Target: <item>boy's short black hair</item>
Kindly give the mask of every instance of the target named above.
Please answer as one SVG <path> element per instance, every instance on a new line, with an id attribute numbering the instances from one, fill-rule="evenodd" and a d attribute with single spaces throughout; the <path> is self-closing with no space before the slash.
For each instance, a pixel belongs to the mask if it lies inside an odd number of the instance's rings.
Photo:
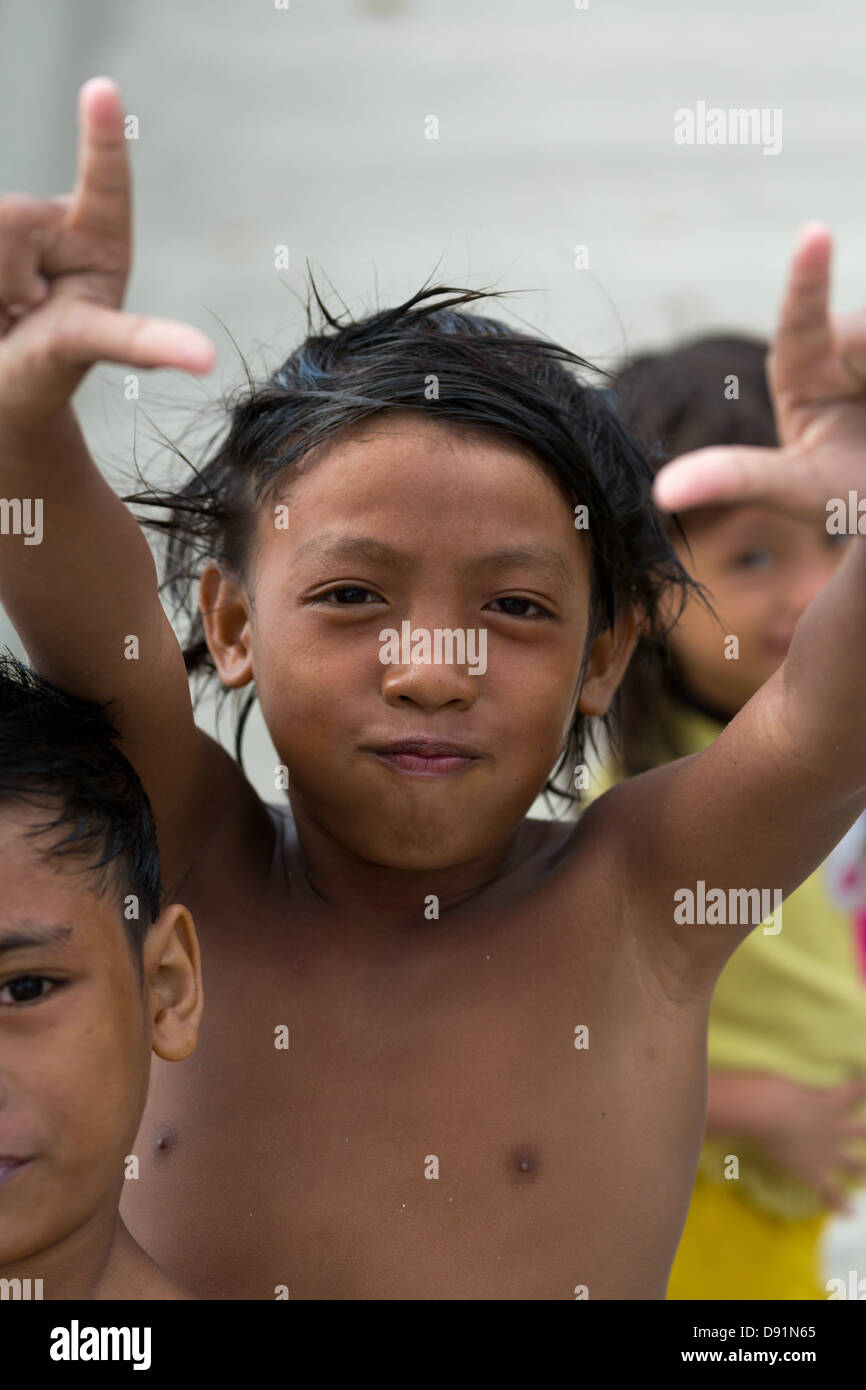
<path id="1" fill-rule="evenodd" d="M 624 422 L 641 443 L 654 473 L 671 458 L 701 448 L 729 445 L 775 448 L 778 443 L 772 400 L 766 375 L 767 341 L 735 334 L 716 334 L 687 341 L 668 350 L 637 355 L 615 375 L 615 388 Z M 703 708 L 687 689 L 665 637 L 643 636 L 621 687 L 620 753 L 623 770 L 632 776 L 688 752 L 682 741 L 682 710 Z M 678 521 L 688 531 L 689 513 L 684 511 Z"/>
<path id="2" fill-rule="evenodd" d="M 38 836 L 66 828 L 67 833 L 49 845 L 46 854 L 80 857 L 85 872 L 93 877 L 98 893 L 116 900 L 136 963 L 141 966 L 142 943 L 149 927 L 159 914 L 161 890 L 156 830 L 149 800 L 134 768 L 114 744 L 119 735 L 104 716 L 105 706 L 63 693 L 8 653 L 0 653 L 0 805 L 17 803 L 48 811 L 47 818 L 28 832 Z M 138 899 L 138 917 L 128 918 L 123 911 L 125 898 L 131 894 Z"/>
<path id="3" fill-rule="evenodd" d="M 632 604 L 641 610 L 649 627 L 657 626 L 660 594 L 673 587 L 687 593 L 693 584 L 677 557 L 650 496 L 652 472 L 619 417 L 609 391 L 588 383 L 581 374 L 597 370 L 564 346 L 473 312 L 476 303 L 496 295 L 444 286 L 426 287 L 403 303 L 356 320 L 330 314 L 313 283 L 318 322 L 307 299 L 307 337 L 266 381 L 256 384 L 247 368 L 247 384 L 224 402 L 229 415 L 229 431 L 200 467 L 177 450 L 194 474 L 179 491 L 146 490 L 123 500 L 163 509 L 167 516 L 140 518 L 168 535 L 165 588 L 186 622 L 185 658 L 188 672 L 215 676 L 194 594 L 204 561 L 212 558 L 242 578 L 247 570 L 258 507 L 275 499 L 307 465 L 313 452 L 359 423 L 385 413 L 421 411 L 446 424 L 482 431 L 531 451 L 557 481 L 567 503 L 588 507 L 588 528 L 580 532 L 590 546 L 592 581 L 587 656 L 592 640 Z M 577 800 L 554 785 L 558 771 L 583 759 L 583 716 L 576 714 L 566 748 L 547 790 Z M 235 738 L 238 760 L 244 723 L 255 695 L 253 691 L 242 709 Z"/>

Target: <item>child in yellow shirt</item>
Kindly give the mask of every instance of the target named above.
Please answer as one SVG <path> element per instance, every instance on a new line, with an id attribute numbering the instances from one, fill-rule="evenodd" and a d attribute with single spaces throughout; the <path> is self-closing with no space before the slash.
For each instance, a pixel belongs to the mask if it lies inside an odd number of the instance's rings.
<path id="1" fill-rule="evenodd" d="M 669 1299 L 826 1298 L 818 1261 L 819 1239 L 830 1212 L 846 1208 L 845 1183 L 866 1173 L 856 1147 L 866 1128 L 856 1113 L 866 1091 L 866 997 L 856 934 L 862 836 L 853 828 L 840 850 L 785 901 L 781 929 L 766 924 L 748 937 L 722 971 L 710 1010 L 707 1132 L 688 1218 L 669 1284 Z M 620 771 L 631 775 L 705 748 L 782 661 L 800 612 L 830 577 L 842 553 L 839 539 L 815 522 L 795 519 L 765 505 L 702 506 L 680 516 L 686 535 L 674 538 L 682 560 L 707 589 L 722 625 L 698 602 L 691 601 L 669 636 L 665 676 L 648 680 L 649 663 L 634 662 L 623 691 L 625 712 Z M 766 344 L 733 337 L 703 339 L 667 353 L 637 358 L 617 379 L 621 409 L 630 427 L 663 459 L 714 444 L 775 445 L 775 428 L 764 368 Z"/>

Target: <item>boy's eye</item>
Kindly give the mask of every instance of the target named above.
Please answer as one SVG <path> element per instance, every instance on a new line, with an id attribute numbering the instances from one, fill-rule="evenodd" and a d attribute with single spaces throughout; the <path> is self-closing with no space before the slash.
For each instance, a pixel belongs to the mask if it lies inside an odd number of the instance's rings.
<path id="1" fill-rule="evenodd" d="M 504 610 L 507 615 L 520 617 L 536 615 L 526 612 L 527 608 L 534 609 L 539 616 L 549 616 L 549 611 L 536 602 L 527 598 L 516 596 L 511 596 L 493 600 L 492 603 L 506 605 Z"/>
<path id="2" fill-rule="evenodd" d="M 313 598 L 313 603 L 324 603 L 330 600 L 340 606 L 362 606 L 365 600 L 362 596 L 368 595 L 372 597 L 374 602 L 384 602 L 381 598 L 371 590 L 360 586 L 345 586 L 337 587 Z"/>
<path id="3" fill-rule="evenodd" d="M 4 985 L 0 986 L 0 1006 L 4 1006 L 29 1003 L 42 998 L 56 988 L 56 983 L 46 977 L 35 975 L 23 975 L 9 981 Z M 48 985 L 48 990 L 43 989 Z"/>

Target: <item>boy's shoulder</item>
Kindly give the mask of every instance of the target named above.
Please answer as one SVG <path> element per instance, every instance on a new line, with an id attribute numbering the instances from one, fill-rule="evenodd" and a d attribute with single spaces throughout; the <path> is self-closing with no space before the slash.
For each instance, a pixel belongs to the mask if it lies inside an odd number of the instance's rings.
<path id="1" fill-rule="evenodd" d="M 260 796 L 236 761 L 217 739 L 197 727 L 195 746 L 189 756 L 197 758 L 196 794 L 187 816 L 193 823 L 187 837 L 179 871 L 172 881 L 164 883 L 164 902 L 180 901 L 191 907 L 191 899 L 209 884 L 215 874 L 240 875 L 260 867 L 272 853 L 276 836 L 276 822 L 270 807 Z"/>

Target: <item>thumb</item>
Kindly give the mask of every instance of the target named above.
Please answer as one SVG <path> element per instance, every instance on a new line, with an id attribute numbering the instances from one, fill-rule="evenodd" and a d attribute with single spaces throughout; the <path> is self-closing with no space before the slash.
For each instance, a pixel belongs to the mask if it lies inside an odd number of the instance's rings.
<path id="1" fill-rule="evenodd" d="M 124 313 L 89 301 L 77 300 L 69 304 L 52 334 L 52 352 L 56 360 L 69 367 L 84 369 L 98 361 L 107 361 L 147 368 L 172 367 L 204 374 L 214 366 L 217 352 L 210 340 L 198 330 L 176 321 Z"/>
<path id="2" fill-rule="evenodd" d="M 783 486 L 786 475 L 782 450 L 732 446 L 706 448 L 683 455 L 664 466 L 656 476 L 653 488 L 653 498 L 659 508 L 665 511 L 678 511 L 712 503 L 752 500 L 771 495 Z"/>

